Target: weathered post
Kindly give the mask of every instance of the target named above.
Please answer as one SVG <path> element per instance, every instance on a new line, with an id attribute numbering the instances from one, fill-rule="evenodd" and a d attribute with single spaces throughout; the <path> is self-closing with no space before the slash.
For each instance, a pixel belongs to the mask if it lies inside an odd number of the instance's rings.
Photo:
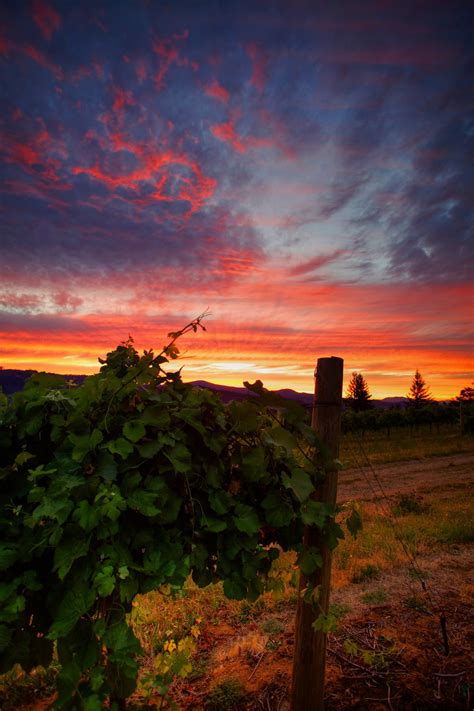
<path id="1" fill-rule="evenodd" d="M 306 526 L 304 534 L 304 547 L 314 546 L 320 549 L 323 561 L 323 566 L 310 576 L 300 575 L 299 595 L 296 618 L 291 705 L 291 711 L 322 711 L 324 707 L 324 688 L 326 645 L 326 633 L 314 629 L 312 625 L 317 615 L 311 603 L 305 602 L 300 594 L 309 584 L 319 588 L 318 606 L 323 615 L 328 613 L 331 572 L 331 552 L 321 539 L 319 531 L 316 527 Z M 339 446 L 342 398 L 343 359 L 335 357 L 318 358 L 315 374 L 315 390 L 312 420 L 312 426 L 334 459 L 339 457 Z M 335 464 L 327 471 L 323 483 L 313 497 L 319 501 L 334 505 L 337 497 L 337 468 Z"/>

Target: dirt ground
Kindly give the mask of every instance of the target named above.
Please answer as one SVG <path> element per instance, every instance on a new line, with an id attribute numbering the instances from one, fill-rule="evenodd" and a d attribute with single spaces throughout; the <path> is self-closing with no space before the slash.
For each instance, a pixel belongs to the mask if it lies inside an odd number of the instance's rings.
<path id="1" fill-rule="evenodd" d="M 385 572 L 375 581 L 347 585 L 333 592 L 330 602 L 340 609 L 348 608 L 335 633 L 329 634 L 326 673 L 326 708 L 344 711 L 355 709 L 362 711 L 408 711 L 474 709 L 474 626 L 472 602 L 474 598 L 474 544 L 442 545 L 416 559 L 426 579 L 427 591 L 410 574 L 409 565 L 395 567 Z M 293 631 L 296 603 L 292 600 L 271 613 L 271 625 L 260 619 L 236 625 L 223 618 L 218 624 L 208 627 L 201 643 L 210 656 L 205 676 L 190 683 L 179 683 L 175 689 L 175 698 L 180 708 L 187 711 L 219 707 L 209 705 L 209 692 L 228 678 L 239 680 L 245 689 L 244 696 L 225 707 L 237 711 L 288 711 L 293 657 Z M 470 496 L 474 475 L 474 456 L 459 455 L 381 466 L 371 469 L 343 471 L 340 476 L 339 500 L 370 500 L 381 496 L 381 487 L 387 496 L 410 491 L 418 493 L 453 487 L 465 488 L 466 496 Z M 384 604 L 366 604 L 367 597 L 379 595 L 386 592 Z M 445 643 L 441 621 L 445 619 L 447 638 Z"/>
<path id="2" fill-rule="evenodd" d="M 474 631 L 472 603 L 474 599 L 474 543 L 441 545 L 417 557 L 428 587 L 425 592 L 408 565 L 397 565 L 384 572 L 375 580 L 341 586 L 331 594 L 331 603 L 342 612 L 336 633 L 329 633 L 326 672 L 326 708 L 330 710 L 388 711 L 474 710 Z M 272 605 L 264 605 L 259 614 L 250 613 L 247 619 L 230 616 L 226 607 L 219 609 L 200 637 L 197 658 L 201 663 L 201 672 L 173 684 L 173 698 L 181 711 L 258 711 L 288 711 L 294 641 L 293 637 L 296 603 L 295 596 Z M 339 500 L 370 500 L 381 496 L 381 487 L 387 496 L 409 491 L 421 494 L 456 487 L 471 497 L 474 478 L 474 455 L 459 455 L 381 466 L 364 470 L 352 469 L 340 473 Z M 240 686 L 240 692 L 230 689 L 218 698 L 214 690 L 230 679 Z M 46 710 L 50 700 L 21 709 Z M 441 618 L 446 624 L 447 642 L 443 636 Z"/>
<path id="3" fill-rule="evenodd" d="M 382 496 L 382 491 L 387 495 L 412 491 L 421 492 L 449 484 L 461 485 L 474 483 L 474 455 L 450 455 L 406 462 L 399 462 L 392 464 L 344 470 L 339 474 L 338 501 L 345 501 L 349 499 L 367 500 Z M 373 480 L 375 472 L 377 479 Z M 377 484 L 378 480 L 382 488 Z"/>

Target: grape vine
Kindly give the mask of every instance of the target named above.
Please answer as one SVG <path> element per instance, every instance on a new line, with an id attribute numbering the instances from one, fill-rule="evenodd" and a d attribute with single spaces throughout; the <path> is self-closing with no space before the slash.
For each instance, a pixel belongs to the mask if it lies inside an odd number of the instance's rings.
<path id="1" fill-rule="evenodd" d="M 180 373 L 164 369 L 179 353 L 176 342 L 185 332 L 204 329 L 201 316 L 179 331 L 169 334 L 170 342 L 157 356 L 151 350 L 139 355 L 131 338 L 106 355 L 100 370 L 77 387 L 58 376 L 32 375 L 22 392 L 0 402 L 0 573 L 0 674 L 18 663 L 27 671 L 36 666 L 47 666 L 56 653 L 59 665 L 57 709 L 101 710 L 107 700 L 111 709 L 124 708 L 124 701 L 135 689 L 142 648 L 126 620 L 136 594 L 161 589 L 180 590 L 189 575 L 201 587 L 220 580 L 229 598 L 254 600 L 264 591 L 268 572 L 281 550 L 295 549 L 300 570 L 309 575 L 322 563 L 318 550 L 305 550 L 301 544 L 303 525 L 318 526 L 331 547 L 343 533 L 332 517 L 334 512 L 311 497 L 324 470 L 316 463 L 317 439 L 299 406 L 266 391 L 259 381 L 247 387 L 259 396 L 224 405 L 214 393 L 182 382 Z"/>

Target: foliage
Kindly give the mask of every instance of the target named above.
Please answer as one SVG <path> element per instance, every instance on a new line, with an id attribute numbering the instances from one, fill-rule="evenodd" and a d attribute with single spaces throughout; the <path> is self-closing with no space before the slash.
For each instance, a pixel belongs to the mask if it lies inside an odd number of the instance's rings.
<path id="1" fill-rule="evenodd" d="M 379 578 L 381 572 L 378 566 L 368 563 L 363 567 L 356 573 L 352 576 L 352 582 L 356 583 L 360 583 L 365 582 Z"/>
<path id="2" fill-rule="evenodd" d="M 409 493 L 403 493 L 398 496 L 393 511 L 395 515 L 401 516 L 409 514 L 421 514 L 426 512 L 429 507 L 424 501 L 422 496 L 413 492 Z"/>
<path id="3" fill-rule="evenodd" d="M 409 392 L 407 396 L 410 404 L 416 408 L 418 408 L 425 404 L 431 400 L 431 395 L 425 381 L 417 369 L 414 376 Z"/>
<path id="4" fill-rule="evenodd" d="M 208 696 L 206 706 L 209 709 L 214 709 L 217 711 L 232 711 L 236 708 L 236 704 L 241 700 L 244 695 L 245 691 L 239 679 L 231 677 L 225 679 L 214 687 Z"/>
<path id="5" fill-rule="evenodd" d="M 165 702 L 172 708 L 177 708 L 169 695 L 169 686 L 176 677 L 187 678 L 193 671 L 192 659 L 197 649 L 196 641 L 201 633 L 200 624 L 202 620 L 198 617 L 190 629 L 188 634 L 177 640 L 169 634 L 154 658 L 154 671 L 146 674 L 141 681 L 141 689 L 145 698 L 150 698 L 154 693 L 158 693 Z"/>
<path id="6" fill-rule="evenodd" d="M 470 386 L 466 386 L 465 388 L 461 389 L 461 390 L 458 396 L 456 396 L 455 400 L 461 402 L 473 402 L 474 400 L 474 387 Z"/>
<path id="7" fill-rule="evenodd" d="M 108 354 L 99 373 L 77 387 L 58 376 L 35 374 L 4 408 L 0 423 L 1 468 L 0 473 L 0 572 L 0 673 L 19 663 L 26 670 L 50 664 L 55 646 L 60 666 L 57 707 L 67 709 L 123 708 L 125 698 L 135 690 L 141 646 L 127 620 L 135 594 L 156 590 L 178 592 L 190 574 L 199 587 L 222 579 L 225 594 L 231 598 L 255 600 L 265 588 L 268 572 L 282 550 L 296 550 L 300 567 L 307 575 L 322 563 L 318 550 L 302 550 L 303 525 L 317 526 L 332 547 L 342 535 L 331 508 L 310 499 L 324 473 L 314 462 L 318 443 L 299 406 L 267 392 L 259 381 L 247 387 L 259 397 L 226 406 L 212 392 L 183 383 L 179 372 L 166 372 L 163 366 L 178 355 L 176 340 L 185 332 L 203 328 L 200 317 L 170 336 L 171 341 L 156 357 L 151 350 L 139 355 L 130 339 Z M 170 669 L 156 669 L 163 679 Z M 175 652 L 167 647 L 164 660 Z"/>
<path id="8" fill-rule="evenodd" d="M 366 380 L 361 373 L 353 372 L 352 377 L 347 389 L 347 401 L 351 408 L 358 412 L 362 410 L 366 410 L 372 407 L 372 403 L 369 402 L 371 397 Z"/>
<path id="9" fill-rule="evenodd" d="M 367 432 L 384 432 L 389 438 L 394 431 L 404 427 L 414 431 L 425 425 L 439 429 L 442 425 L 452 425 L 460 423 L 459 408 L 455 403 L 442 404 L 431 401 L 422 406 L 403 409 L 396 407 L 384 409 L 375 409 L 357 412 L 351 409 L 345 410 L 342 415 L 342 429 L 343 433 L 365 434 Z M 470 413 L 466 412 L 466 416 Z"/>

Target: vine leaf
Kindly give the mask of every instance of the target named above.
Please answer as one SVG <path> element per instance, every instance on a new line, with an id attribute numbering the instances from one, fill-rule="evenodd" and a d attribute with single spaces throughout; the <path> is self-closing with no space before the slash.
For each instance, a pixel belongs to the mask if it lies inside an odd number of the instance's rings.
<path id="1" fill-rule="evenodd" d="M 136 443 L 145 436 L 146 432 L 145 426 L 142 421 L 138 420 L 132 420 L 125 423 L 122 429 L 124 436 L 128 438 L 131 442 Z"/>
<path id="2" fill-rule="evenodd" d="M 286 473 L 282 477 L 282 482 L 286 488 L 290 488 L 300 502 L 306 501 L 311 493 L 314 491 L 314 486 L 308 473 L 302 469 L 295 469 L 289 477 Z"/>
<path id="3" fill-rule="evenodd" d="M 235 508 L 235 515 L 233 518 L 235 525 L 239 531 L 246 533 L 250 535 L 257 532 L 260 527 L 260 523 L 257 514 L 250 506 L 243 504 L 238 504 Z"/>
<path id="4" fill-rule="evenodd" d="M 94 590 L 89 588 L 87 580 L 82 583 L 76 583 L 75 587 L 68 590 L 65 594 L 59 605 L 55 620 L 51 626 L 47 637 L 51 640 L 55 640 L 65 636 L 72 630 L 80 618 L 87 613 L 95 602 L 96 594 Z"/>

